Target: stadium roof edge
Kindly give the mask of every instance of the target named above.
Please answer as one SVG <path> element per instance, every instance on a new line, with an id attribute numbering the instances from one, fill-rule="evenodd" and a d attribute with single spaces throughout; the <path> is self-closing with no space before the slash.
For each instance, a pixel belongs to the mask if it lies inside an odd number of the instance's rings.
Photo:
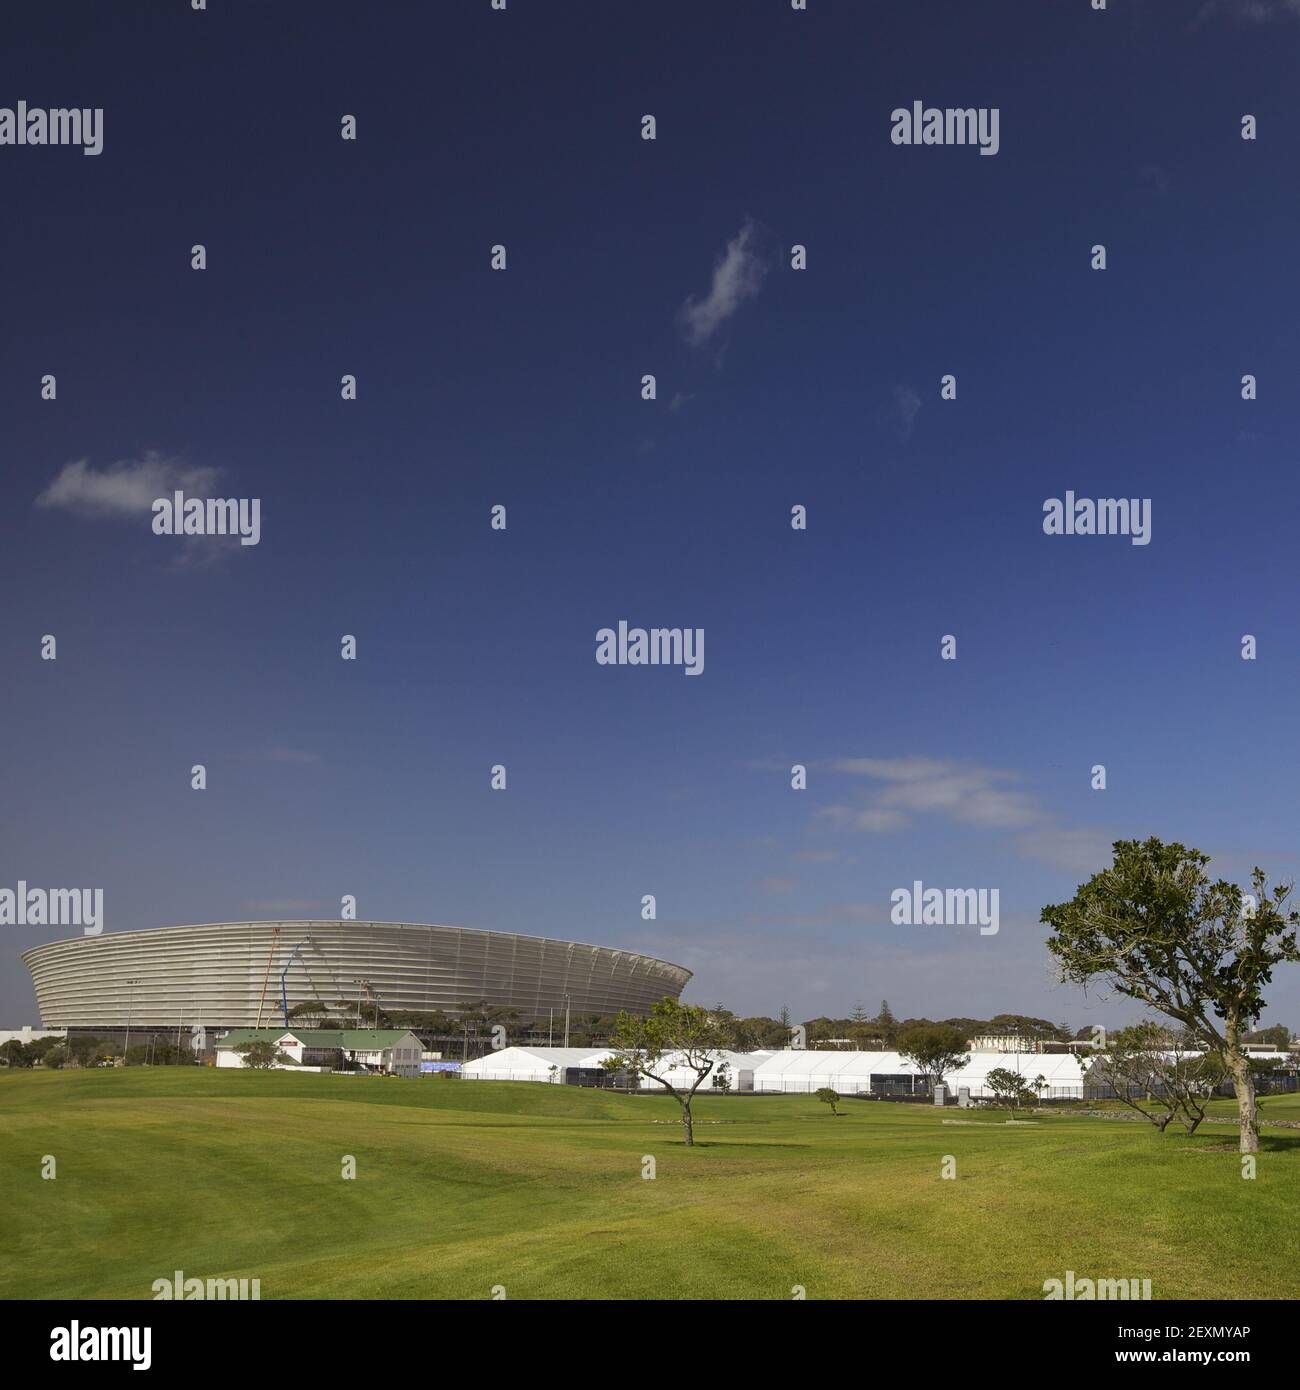
<path id="1" fill-rule="evenodd" d="M 606 952 L 614 952 L 667 965 L 684 972 L 689 980 L 695 974 L 688 967 L 645 952 L 617 946 L 603 946 L 595 943 L 550 936 L 541 936 L 504 929 L 471 927 L 448 923 L 421 923 L 371 920 L 281 918 L 277 919 L 238 919 L 234 921 L 178 924 L 156 927 L 132 928 L 122 931 L 109 931 L 90 936 L 83 935 L 37 943 L 19 954 L 24 961 L 28 953 L 50 946 L 119 937 L 147 935 L 173 931 L 218 927 L 330 926 L 408 927 L 423 930 L 434 929 L 463 931 L 500 936 L 516 936 L 524 939 L 578 946 Z"/>

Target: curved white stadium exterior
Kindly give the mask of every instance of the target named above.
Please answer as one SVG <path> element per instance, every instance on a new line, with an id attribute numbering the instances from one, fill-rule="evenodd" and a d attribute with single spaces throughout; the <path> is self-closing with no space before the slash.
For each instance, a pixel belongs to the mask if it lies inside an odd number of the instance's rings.
<path id="1" fill-rule="evenodd" d="M 246 1027 L 281 1023 L 281 976 L 288 1005 L 320 1001 L 330 1013 L 354 1012 L 359 1002 L 374 1000 L 384 1012 L 439 1011 L 454 1015 L 476 1002 L 517 1009 L 523 1018 L 541 1019 L 568 1006 L 573 1014 L 645 1013 L 666 994 L 676 998 L 693 973 L 683 967 L 629 951 L 553 939 L 457 927 L 367 922 L 298 920 L 182 926 L 87 936 L 43 944 L 21 953 L 32 975 L 43 1027 L 83 1028 L 208 1026 Z"/>

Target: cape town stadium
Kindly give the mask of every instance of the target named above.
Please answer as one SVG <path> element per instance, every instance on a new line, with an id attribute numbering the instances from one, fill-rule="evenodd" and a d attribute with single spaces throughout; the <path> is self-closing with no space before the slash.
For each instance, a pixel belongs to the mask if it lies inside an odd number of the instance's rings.
<path id="1" fill-rule="evenodd" d="M 40 945 L 21 954 L 32 975 L 42 1026 L 50 1028 L 176 1027 L 181 1023 L 220 1027 L 275 1026 L 298 1004 L 319 1003 L 327 1013 L 353 1012 L 373 1002 L 386 1012 L 437 1011 L 454 1016 L 478 1002 L 518 1010 L 521 1019 L 546 1019 L 549 1010 L 582 1014 L 646 1013 L 663 996 L 678 997 L 693 972 L 669 962 L 623 950 L 561 940 L 449 926 L 365 922 L 300 920 L 181 926 L 79 937 Z"/>

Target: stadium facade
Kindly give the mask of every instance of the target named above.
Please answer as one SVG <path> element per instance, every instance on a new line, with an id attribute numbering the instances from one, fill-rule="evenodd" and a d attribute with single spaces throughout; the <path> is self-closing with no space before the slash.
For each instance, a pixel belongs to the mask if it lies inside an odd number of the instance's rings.
<path id="1" fill-rule="evenodd" d="M 647 1012 L 663 996 L 678 997 L 693 973 L 681 966 L 629 951 L 562 940 L 450 926 L 367 922 L 298 920 L 181 926 L 79 937 L 40 945 L 21 954 L 31 974 L 44 1027 L 84 1029 L 105 1028 L 249 1027 L 280 1024 L 296 1004 L 319 1003 L 326 1014 L 358 1015 L 373 1004 L 389 1014 L 438 1011 L 455 1017 L 477 1002 L 518 1010 L 521 1018 L 541 1020 L 568 1007 L 573 1015 Z"/>

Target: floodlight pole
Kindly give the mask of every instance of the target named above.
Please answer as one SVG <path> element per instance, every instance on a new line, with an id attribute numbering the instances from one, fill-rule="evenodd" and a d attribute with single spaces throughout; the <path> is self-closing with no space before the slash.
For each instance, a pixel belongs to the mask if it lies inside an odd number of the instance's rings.
<path id="1" fill-rule="evenodd" d="M 564 996 L 565 1008 L 564 1046 L 567 1050 L 569 1046 L 570 1018 L 570 995 L 566 992 Z"/>
<path id="2" fill-rule="evenodd" d="M 127 1065 L 127 1054 L 130 1044 L 130 1033 L 133 1008 L 133 994 L 135 985 L 141 982 L 139 976 L 127 980 L 129 988 L 129 997 L 123 1060 L 123 1066 Z"/>

